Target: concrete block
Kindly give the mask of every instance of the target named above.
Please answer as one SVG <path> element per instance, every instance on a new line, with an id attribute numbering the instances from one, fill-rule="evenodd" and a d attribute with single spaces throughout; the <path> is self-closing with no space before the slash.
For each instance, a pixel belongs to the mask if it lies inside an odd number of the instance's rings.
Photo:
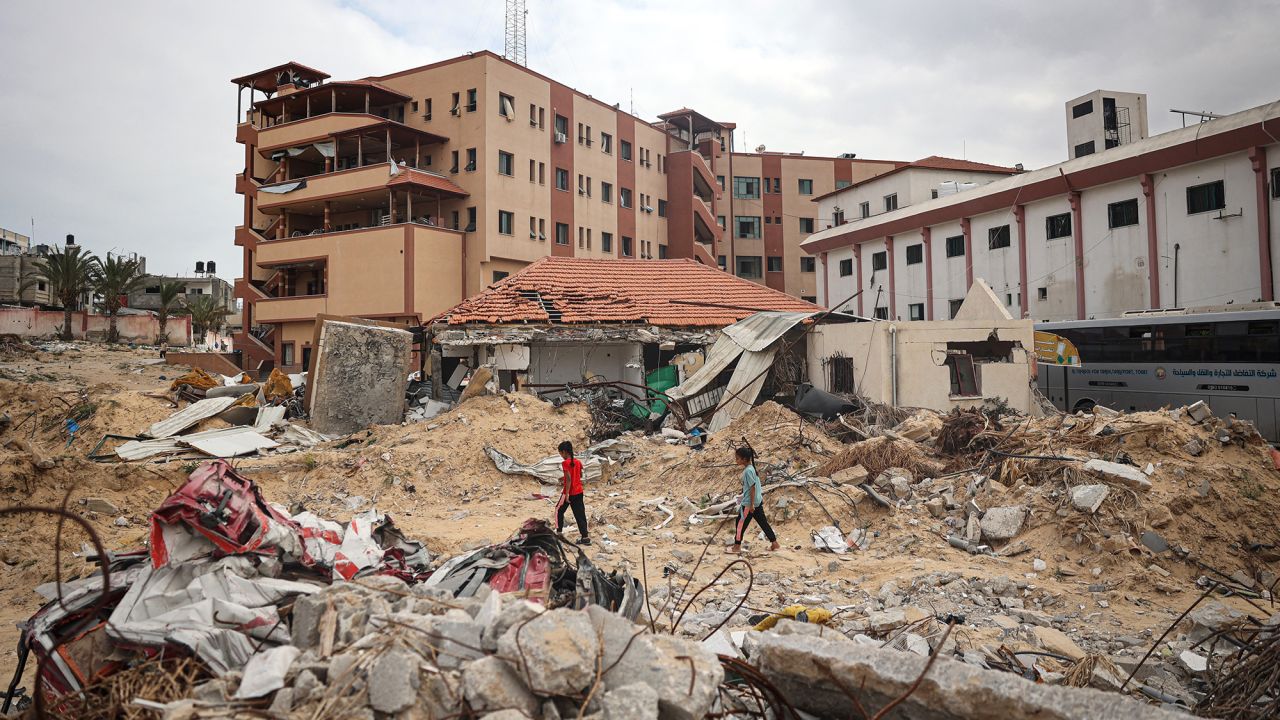
<path id="1" fill-rule="evenodd" d="M 1092 514 L 1096 512 L 1109 494 L 1111 488 L 1104 484 L 1093 484 L 1073 487 L 1071 491 L 1071 503 L 1079 511 Z"/>
<path id="2" fill-rule="evenodd" d="M 412 653 L 401 648 L 393 648 L 380 655 L 370 667 L 367 675 L 369 706 L 380 713 L 397 713 L 412 707 L 417 699 L 419 683 L 418 658 Z"/>
<path id="3" fill-rule="evenodd" d="M 1139 468 L 1128 465 L 1101 460 L 1094 458 L 1084 464 L 1084 470 L 1103 475 L 1111 479 L 1118 481 L 1126 486 L 1136 490 L 1149 490 L 1153 484 Z"/>
<path id="4" fill-rule="evenodd" d="M 543 613 L 529 622 L 512 627 L 500 638 L 498 644 L 499 654 L 510 662 L 517 663 L 516 671 L 526 678 L 532 690 L 539 695 L 575 695 L 585 690 L 595 679 L 595 665 L 599 646 L 594 629 L 585 612 L 560 608 Z"/>
<path id="5" fill-rule="evenodd" d="M 930 720 L 957 720 L 962 718 L 1033 717 L 1042 720 L 1174 720 L 1185 716 L 1111 693 L 1031 683 L 1015 674 L 981 669 L 944 656 L 938 658 L 919 688 L 892 712 L 890 718 L 926 718 Z M 847 695 L 834 683 L 819 680 L 828 677 L 825 667 L 846 687 L 855 689 L 864 708 L 879 708 L 905 693 L 923 671 L 927 658 L 905 652 L 861 646 L 835 645 L 823 639 L 763 634 L 759 639 L 757 653 L 759 668 L 797 708 L 820 717 L 855 717 L 855 710 Z"/>
<path id="6" fill-rule="evenodd" d="M 402 423 L 412 348 L 412 335 L 406 330 L 325 319 L 319 329 L 319 346 L 313 359 L 313 369 L 309 375 L 310 421 L 312 429 L 325 434 L 345 435 L 378 424 L 397 424 Z"/>
<path id="7" fill-rule="evenodd" d="M 608 691 L 602 698 L 602 707 L 604 720 L 653 720 L 658 717 L 659 704 L 657 691 L 648 685 L 641 683 L 634 683 Z"/>
<path id="8" fill-rule="evenodd" d="M 521 679 L 509 665 L 495 656 L 487 656 L 469 664 L 462 673 L 466 700 L 474 711 L 494 711 L 502 709 L 517 709 L 532 717 L 539 708 L 539 701 L 525 685 Z"/>
<path id="9" fill-rule="evenodd" d="M 987 540 L 1008 540 L 1014 538 L 1021 529 L 1026 517 L 1026 508 L 1019 506 L 999 507 L 988 509 L 981 519 L 980 525 L 983 538 Z"/>

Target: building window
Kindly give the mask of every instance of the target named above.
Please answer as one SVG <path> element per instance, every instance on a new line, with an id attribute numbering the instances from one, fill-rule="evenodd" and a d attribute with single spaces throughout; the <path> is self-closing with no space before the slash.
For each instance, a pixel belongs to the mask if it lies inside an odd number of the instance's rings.
<path id="1" fill-rule="evenodd" d="M 838 270 L 840 277 L 847 277 L 853 275 L 853 259 L 843 259 L 839 261 Z"/>
<path id="2" fill-rule="evenodd" d="M 460 115 L 461 111 L 461 99 L 460 101 L 461 94 L 457 92 L 452 93 L 451 114 L 454 115 Z"/>
<path id="3" fill-rule="evenodd" d="M 773 193 L 777 194 L 781 194 L 781 178 L 773 178 Z"/>
<path id="4" fill-rule="evenodd" d="M 803 273 L 811 273 L 815 272 L 815 258 L 811 256 L 802 256 L 800 259 L 800 271 Z"/>
<path id="5" fill-rule="evenodd" d="M 530 159 L 529 164 L 529 182 L 536 182 L 537 178 L 537 165 L 536 160 Z"/>
<path id="6" fill-rule="evenodd" d="M 913 303 L 908 305 L 909 315 L 909 320 L 914 321 L 924 321 L 925 313 L 924 303 Z"/>
<path id="7" fill-rule="evenodd" d="M 565 191 L 569 191 L 569 175 L 568 171 L 562 168 L 555 168 L 555 186 L 557 190 Z"/>
<path id="8" fill-rule="evenodd" d="M 761 238 L 761 218 L 758 216 L 735 216 L 735 221 L 737 236 L 739 238 Z"/>
<path id="9" fill-rule="evenodd" d="M 450 172 L 453 173 L 457 173 L 459 170 L 459 151 L 455 150 L 451 152 L 451 156 L 452 162 Z"/>
<path id="10" fill-rule="evenodd" d="M 626 208 L 632 208 L 632 190 L 624 187 L 619 189 L 619 202 L 621 207 Z"/>
<path id="11" fill-rule="evenodd" d="M 556 115 L 554 121 L 554 129 L 558 136 L 563 136 L 567 137 L 568 123 L 568 119 L 565 117 L 560 115 Z M 556 141 L 560 141 L 558 137 Z"/>
<path id="12" fill-rule="evenodd" d="M 1112 229 L 1134 225 L 1138 225 L 1138 204 L 1136 199 L 1135 199 L 1108 204 L 1108 226 Z"/>
<path id="13" fill-rule="evenodd" d="M 1072 233 L 1072 220 L 1070 212 L 1046 217 L 1046 238 L 1050 240 L 1070 236 Z"/>
<path id="14" fill-rule="evenodd" d="M 450 225 L 452 229 L 456 231 L 461 229 L 460 219 L 460 215 L 459 211 L 451 211 L 451 221 Z"/>
<path id="15" fill-rule="evenodd" d="M 883 306 L 881 307 L 875 307 L 873 315 L 875 319 L 885 320 L 889 319 L 888 308 Z"/>
<path id="16" fill-rule="evenodd" d="M 1222 180 L 1186 188 L 1187 204 L 1187 214 L 1194 214 L 1216 210 L 1222 210 L 1225 206 L 1225 199 L 1224 184 Z"/>
<path id="17" fill-rule="evenodd" d="M 601 132 L 601 150 L 606 154 L 612 154 L 613 150 L 613 139 L 611 134 Z"/>
<path id="18" fill-rule="evenodd" d="M 853 183 L 849 180 L 835 180 L 835 189 L 842 189 L 850 186 Z"/>
<path id="19" fill-rule="evenodd" d="M 959 311 L 963 303 L 963 299 L 954 299 L 949 301 L 949 308 L 950 318 L 954 319 Z"/>
<path id="20" fill-rule="evenodd" d="M 295 346 L 293 342 L 286 342 L 281 344 L 281 365 L 290 367 L 294 365 L 295 361 Z"/>
<path id="21" fill-rule="evenodd" d="M 1042 301 L 1047 299 L 1048 296 L 1047 287 L 1039 287 L 1037 290 L 1037 299 Z"/>
<path id="22" fill-rule="evenodd" d="M 814 218 L 798 218 L 800 232 L 806 234 L 810 234 L 814 232 Z"/>
<path id="23" fill-rule="evenodd" d="M 467 224 L 465 228 L 465 232 L 476 232 L 477 212 L 477 207 L 467 207 Z"/>
<path id="24" fill-rule="evenodd" d="M 509 272 L 505 271 L 498 271 L 496 270 L 492 272 L 492 283 L 496 283 L 504 279 L 509 276 Z"/>
<path id="25" fill-rule="evenodd" d="M 931 192 L 931 199 L 936 199 L 939 197 L 938 190 L 936 189 L 932 189 Z"/>
<path id="26" fill-rule="evenodd" d="M 514 215 L 512 212 L 500 210 L 498 213 L 498 233 L 506 235 L 513 235 Z"/>
<path id="27" fill-rule="evenodd" d="M 466 163 L 465 170 L 469 172 L 475 171 L 477 167 L 477 152 L 476 148 L 468 148 L 466 151 Z"/>
<path id="28" fill-rule="evenodd" d="M 538 183 L 541 185 L 545 185 L 545 163 L 539 162 L 538 165 Z"/>
<path id="29" fill-rule="evenodd" d="M 737 275 L 742 278 L 757 279 L 762 276 L 761 269 L 761 256 L 739 256 L 736 258 L 737 270 Z"/>
<path id="30" fill-rule="evenodd" d="M 612 251 L 613 234 L 608 232 L 602 232 L 601 237 L 601 250 L 607 253 Z"/>
<path id="31" fill-rule="evenodd" d="M 514 154 L 503 151 L 499 151 L 498 173 L 503 175 L 514 176 Z M 532 180 L 532 171 L 531 178 Z"/>
<path id="32" fill-rule="evenodd" d="M 717 223 L 721 229 L 726 229 L 726 216 L 717 216 Z"/>
<path id="33" fill-rule="evenodd" d="M 717 264 L 719 268 L 723 271 L 727 268 L 727 257 L 723 254 L 717 256 Z"/>
<path id="34" fill-rule="evenodd" d="M 988 237 L 989 249 L 997 249 L 1010 247 L 1011 243 L 1010 232 L 1010 225 L 996 227 L 988 229 Z"/>
<path id="35" fill-rule="evenodd" d="M 734 197 L 740 199 L 758 199 L 760 196 L 760 179 L 757 177 L 744 177 L 736 176 L 733 178 L 734 188 Z"/>
<path id="36" fill-rule="evenodd" d="M 977 396 L 979 392 L 975 370 L 972 356 L 967 353 L 948 354 L 944 363 L 949 368 L 950 374 L 950 396 L 969 397 Z"/>
<path id="37" fill-rule="evenodd" d="M 881 251 L 872 254 L 872 272 L 887 269 L 887 251 Z"/>
<path id="38" fill-rule="evenodd" d="M 664 244 L 660 244 L 658 247 L 658 259 L 668 259 L 668 246 Z"/>
<path id="39" fill-rule="evenodd" d="M 37 282 L 37 291 L 44 292 L 47 288 L 46 281 L 41 280 Z M 159 289 L 157 288 L 156 292 L 158 293 Z"/>
<path id="40" fill-rule="evenodd" d="M 817 296 L 809 296 L 805 295 L 800 297 L 803 302 L 808 302 L 812 304 L 817 304 Z"/>
<path id="41" fill-rule="evenodd" d="M 717 183 L 722 192 L 725 188 L 725 175 L 717 175 L 716 177 Z"/>
<path id="42" fill-rule="evenodd" d="M 529 122 L 531 127 L 540 127 L 539 119 L 538 106 L 532 102 L 530 105 Z"/>
<path id="43" fill-rule="evenodd" d="M 780 256 L 767 256 L 767 268 L 768 272 L 783 272 L 783 258 Z"/>
<path id="44" fill-rule="evenodd" d="M 906 264 L 908 265 L 919 264 L 923 262 L 923 244 L 914 244 L 906 247 Z"/>
<path id="45" fill-rule="evenodd" d="M 1093 113 L 1093 103 L 1091 99 L 1073 106 L 1072 111 L 1073 118 L 1077 118 Z"/>
<path id="46" fill-rule="evenodd" d="M 667 201 L 664 199 L 658 199 L 657 213 L 659 217 L 667 217 Z"/>
<path id="47" fill-rule="evenodd" d="M 963 235 L 959 235 L 946 238 L 946 258 L 965 256 L 965 244 Z"/>
<path id="48" fill-rule="evenodd" d="M 622 236 L 621 241 L 621 252 L 624 257 L 633 257 L 633 241 L 631 237 L 626 236 Z"/>
<path id="49" fill-rule="evenodd" d="M 612 203 L 613 199 L 613 184 L 606 182 L 601 182 L 601 198 L 603 203 Z"/>
<path id="50" fill-rule="evenodd" d="M 619 146 L 620 156 L 622 160 L 631 161 L 632 159 L 632 143 L 626 140 L 619 140 Z"/>
<path id="51" fill-rule="evenodd" d="M 767 224 L 772 224 L 772 216 L 765 216 L 764 220 L 766 225 Z"/>
<path id="52" fill-rule="evenodd" d="M 1074 149 L 1074 157 L 1078 158 L 1093 154 L 1095 151 L 1095 145 L 1094 141 L 1089 141 L 1087 142 L 1076 145 Z"/>
<path id="53" fill-rule="evenodd" d="M 798 191 L 800 195 L 813 195 L 813 179 L 798 179 Z"/>
<path id="54" fill-rule="evenodd" d="M 864 219 L 870 217 L 870 206 L 869 201 L 865 201 L 860 203 L 860 217 Z"/>
<path id="55" fill-rule="evenodd" d="M 514 97 L 500 92 L 499 99 L 499 111 L 501 116 L 510 120 L 514 120 Z"/>
<path id="56" fill-rule="evenodd" d="M 555 223 L 555 243 L 559 245 L 569 245 L 569 225 L 565 223 Z"/>
<path id="57" fill-rule="evenodd" d="M 432 118 L 432 98 L 425 98 L 423 102 L 423 119 L 429 122 Z"/>
<path id="58" fill-rule="evenodd" d="M 537 219 L 530 215 L 529 222 L 529 235 L 530 239 L 536 240 L 538 238 L 537 225 Z"/>
<path id="59" fill-rule="evenodd" d="M 884 204 L 885 212 L 889 212 L 898 209 L 898 198 L 896 193 L 884 197 Z"/>
<path id="60" fill-rule="evenodd" d="M 541 241 L 545 241 L 545 219 L 538 219 L 538 239 Z"/>
<path id="61" fill-rule="evenodd" d="M 473 88 L 467 91 L 467 104 L 466 108 L 467 112 L 476 112 L 478 105 L 477 94 L 477 90 Z"/>
<path id="62" fill-rule="evenodd" d="M 1272 198 L 1280 198 L 1280 168 L 1274 168 L 1270 171 L 1271 189 L 1271 194 Z"/>

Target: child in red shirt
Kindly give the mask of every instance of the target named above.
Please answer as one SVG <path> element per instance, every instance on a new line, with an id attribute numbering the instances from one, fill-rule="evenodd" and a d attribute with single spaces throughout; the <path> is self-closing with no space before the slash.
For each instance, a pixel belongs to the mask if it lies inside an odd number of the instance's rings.
<path id="1" fill-rule="evenodd" d="M 571 508 L 580 534 L 579 544 L 590 545 L 583 494 L 582 476 L 583 464 L 575 457 L 572 443 L 566 440 L 557 447 L 563 460 L 562 465 L 562 491 L 556 506 L 557 532 L 562 532 L 566 510 Z"/>

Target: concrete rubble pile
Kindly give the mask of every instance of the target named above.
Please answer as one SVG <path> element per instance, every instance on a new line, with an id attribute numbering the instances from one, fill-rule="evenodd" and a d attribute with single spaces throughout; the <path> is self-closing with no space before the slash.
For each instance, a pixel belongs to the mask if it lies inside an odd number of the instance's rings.
<path id="1" fill-rule="evenodd" d="M 35 658 L 38 699 L 75 716 L 95 688 L 136 668 L 179 658 L 192 658 L 198 677 L 240 675 L 263 684 L 318 633 L 329 633 L 321 645 L 331 647 L 335 637 L 352 642 L 368 629 L 367 620 L 386 606 L 354 607 L 370 597 L 361 586 L 395 588 L 406 598 L 416 594 L 444 607 L 501 592 L 518 593 L 547 607 L 605 605 L 634 618 L 645 600 L 642 586 L 624 572 L 604 573 L 583 556 L 570 560 L 560 539 L 542 521 L 530 520 L 507 542 L 481 547 L 438 565 L 422 543 L 404 537 L 388 516 L 373 508 L 357 514 L 344 526 L 303 509 L 292 514 L 264 499 L 256 485 L 219 459 L 197 467 L 187 482 L 153 511 L 147 548 L 103 555 L 87 545 L 83 554 L 101 569 L 83 578 L 36 588 L 49 601 L 24 626 L 18 650 L 19 661 L 11 689 L 16 688 L 29 656 Z M 26 703 L 13 694 L 5 699 L 3 712 Z M 251 684 L 240 687 L 240 697 L 256 697 Z M 352 606 L 352 611 L 333 615 L 333 604 Z"/>

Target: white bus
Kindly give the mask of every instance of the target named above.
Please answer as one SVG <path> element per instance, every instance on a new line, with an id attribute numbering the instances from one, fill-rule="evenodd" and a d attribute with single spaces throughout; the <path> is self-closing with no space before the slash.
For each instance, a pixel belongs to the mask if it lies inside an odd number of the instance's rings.
<path id="1" fill-rule="evenodd" d="M 1036 329 L 1061 335 L 1071 341 L 1080 353 L 1081 367 L 1040 365 L 1038 380 L 1040 390 L 1060 409 L 1070 412 L 1090 409 L 1097 404 L 1121 411 L 1141 411 L 1205 401 L 1219 417 L 1233 413 L 1239 418 L 1253 422 L 1264 438 L 1275 443 L 1280 434 L 1280 302 L 1244 306 L 1138 312 L 1111 319 L 1037 323 Z"/>

